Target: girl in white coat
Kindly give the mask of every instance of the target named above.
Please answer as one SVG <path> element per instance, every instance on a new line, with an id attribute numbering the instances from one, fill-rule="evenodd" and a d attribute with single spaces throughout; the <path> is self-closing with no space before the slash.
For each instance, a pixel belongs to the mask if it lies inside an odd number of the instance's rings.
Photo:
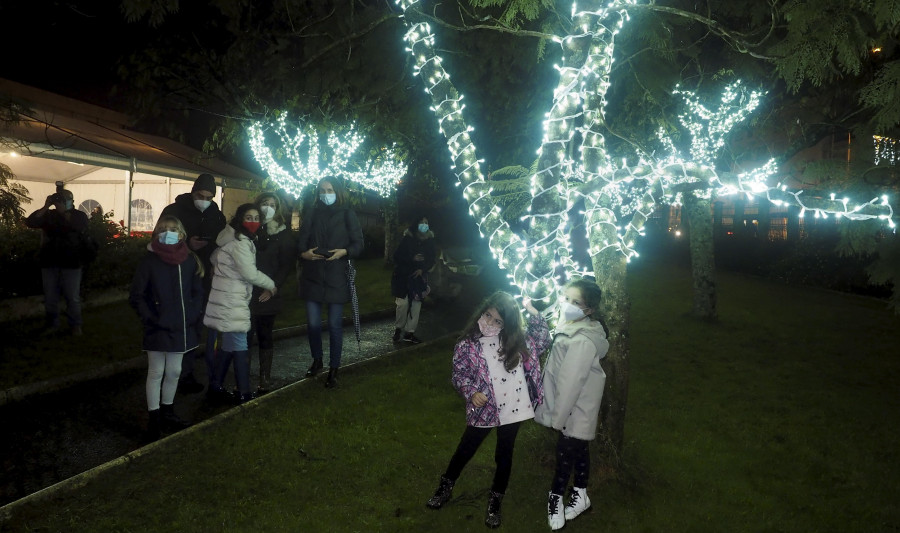
<path id="1" fill-rule="evenodd" d="M 559 432 L 556 454 L 556 469 L 548 499 L 548 522 L 552 530 L 557 530 L 589 508 L 591 504 L 586 491 L 590 467 L 588 443 L 595 438 L 606 375 L 599 362 L 606 356 L 609 346 L 603 324 L 593 319 L 600 303 L 602 292 L 596 284 L 585 280 L 576 280 L 565 286 L 560 306 L 560 320 L 543 374 L 544 403 L 536 408 L 535 421 Z M 574 469 L 574 486 L 565 507 L 561 509 L 564 494 Z"/>
<path id="2" fill-rule="evenodd" d="M 211 290 L 204 318 L 204 325 L 222 333 L 222 347 L 216 358 L 213 380 L 208 389 L 213 399 L 225 397 L 223 382 L 232 358 L 239 395 L 236 399 L 240 404 L 253 398 L 250 388 L 249 367 L 249 356 L 247 334 L 251 326 L 251 316 L 249 305 L 254 285 L 264 289 L 259 301 L 266 301 L 276 293 L 275 284 L 271 278 L 257 269 L 255 240 L 260 224 L 259 210 L 254 203 L 239 206 L 236 213 L 229 223 L 219 234 L 216 240 L 217 248 L 211 258 L 214 273 Z"/>

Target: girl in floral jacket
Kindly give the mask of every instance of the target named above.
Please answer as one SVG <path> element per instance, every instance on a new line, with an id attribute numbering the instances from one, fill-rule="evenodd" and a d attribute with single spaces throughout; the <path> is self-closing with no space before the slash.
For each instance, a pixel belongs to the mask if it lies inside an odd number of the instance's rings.
<path id="1" fill-rule="evenodd" d="M 527 333 L 523 331 L 523 317 L 515 298 L 504 292 L 496 292 L 482 303 L 454 348 L 453 367 L 451 382 L 466 401 L 467 426 L 434 495 L 426 504 L 429 508 L 438 509 L 451 499 L 453 487 L 461 472 L 493 428 L 497 428 L 497 443 L 495 453 L 496 469 L 489 497 L 485 524 L 493 529 L 501 523 L 500 506 L 509 481 L 514 446 L 518 430 L 522 422 L 534 417 L 534 410 L 543 400 L 539 357 L 550 345 L 549 329 L 546 322 L 530 302 L 526 300 L 526 309 L 529 313 Z"/>

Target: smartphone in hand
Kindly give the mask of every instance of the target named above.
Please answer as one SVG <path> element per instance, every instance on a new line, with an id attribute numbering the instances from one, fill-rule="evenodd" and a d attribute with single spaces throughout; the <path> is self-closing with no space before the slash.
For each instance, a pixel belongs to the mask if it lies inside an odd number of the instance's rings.
<path id="1" fill-rule="evenodd" d="M 333 252 L 321 248 L 317 248 L 312 252 L 318 255 L 322 256 L 326 258 L 330 258 L 333 254 Z"/>

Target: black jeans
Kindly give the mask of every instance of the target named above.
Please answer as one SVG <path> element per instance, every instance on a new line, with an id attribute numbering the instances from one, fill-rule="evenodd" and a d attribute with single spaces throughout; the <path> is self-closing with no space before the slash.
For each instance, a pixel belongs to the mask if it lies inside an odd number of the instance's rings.
<path id="1" fill-rule="evenodd" d="M 248 345 L 252 335 L 255 334 L 257 338 L 259 349 L 272 349 L 274 345 L 273 334 L 275 315 L 252 315 L 251 320 L 251 329 L 248 335 Z"/>
<path id="2" fill-rule="evenodd" d="M 497 442 L 495 450 L 495 462 L 497 466 L 492 485 L 492 491 L 499 493 L 505 493 L 507 488 L 511 472 L 513 451 L 517 435 L 521 422 L 497 426 Z M 455 452 L 443 477 L 456 481 L 464 467 L 475 454 L 481 444 L 493 428 L 484 428 L 467 426 Z"/>
<path id="3" fill-rule="evenodd" d="M 590 459 L 588 451 L 589 441 L 568 437 L 560 433 L 556 450 L 556 470 L 550 490 L 555 494 L 564 495 L 570 475 L 574 468 L 574 486 L 580 488 L 587 488 L 590 466 Z"/>

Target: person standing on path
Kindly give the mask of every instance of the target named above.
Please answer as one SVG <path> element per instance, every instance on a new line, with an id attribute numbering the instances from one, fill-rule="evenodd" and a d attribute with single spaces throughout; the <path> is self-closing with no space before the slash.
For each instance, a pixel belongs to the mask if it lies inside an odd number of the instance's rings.
<path id="1" fill-rule="evenodd" d="M 62 182 L 57 182 L 57 192 L 48 196 L 43 207 L 30 214 L 25 221 L 27 227 L 42 230 L 41 245 L 38 254 L 43 286 L 46 326 L 45 335 L 56 334 L 60 329 L 59 310 L 60 293 L 66 300 L 66 313 L 71 333 L 76 336 L 82 335 L 82 319 L 80 291 L 84 266 L 94 258 L 99 246 L 88 233 L 89 220 L 86 214 L 74 208 L 74 197 L 72 192 L 63 188 Z"/>
<path id="2" fill-rule="evenodd" d="M 301 268 L 299 288 L 300 297 L 306 301 L 308 328 L 308 340 L 313 361 L 305 376 L 314 377 L 323 367 L 322 322 L 322 306 L 328 305 L 329 348 L 330 352 L 329 371 L 325 386 L 331 388 L 337 386 L 337 374 L 341 361 L 343 340 L 342 319 L 343 305 L 352 299 L 349 279 L 350 259 L 358 257 L 362 253 L 364 245 L 362 230 L 356 215 L 346 204 L 346 193 L 340 181 L 332 177 L 325 177 L 317 185 L 317 198 L 311 208 L 311 213 L 303 219 L 297 243 Z"/>
<path id="3" fill-rule="evenodd" d="M 396 310 L 395 328 L 393 336 L 393 342 L 403 341 L 415 344 L 422 343 L 414 334 L 418 324 L 423 300 L 431 290 L 428 284 L 428 273 L 435 265 L 436 255 L 433 233 L 430 229 L 427 217 L 423 216 L 416 219 L 404 232 L 403 237 L 393 256 L 395 266 L 391 280 L 391 291 L 395 298 Z"/>
<path id="4" fill-rule="evenodd" d="M 175 431 L 188 425 L 175 414 L 173 405 L 181 368 L 182 355 L 198 346 L 197 325 L 202 315 L 204 270 L 201 260 L 187 247 L 185 228 L 176 217 L 166 215 L 160 218 L 153 232 L 151 240 L 134 276 L 130 291 L 129 302 L 140 318 L 144 328 L 142 348 L 148 355 L 148 371 L 145 390 L 149 417 L 146 436 L 148 441 L 158 440 L 161 430 Z"/>
<path id="5" fill-rule="evenodd" d="M 214 200 L 216 189 L 215 178 L 210 174 L 205 173 L 199 175 L 194 182 L 191 192 L 177 196 L 174 202 L 163 209 L 161 216 L 174 216 L 180 220 L 187 234 L 186 242 L 188 246 L 200 259 L 208 275 L 204 277 L 204 307 L 209 296 L 212 279 L 211 255 L 217 246 L 216 238 L 226 225 L 225 217 Z M 178 391 L 184 393 L 197 393 L 204 389 L 194 375 L 194 369 L 197 350 L 192 350 L 183 357 L 181 374 Z M 214 367 L 216 332 L 207 330 L 204 355 L 207 366 L 208 377 L 211 382 Z M 198 337 L 203 333 L 198 329 Z"/>
<path id="6" fill-rule="evenodd" d="M 483 302 L 473 316 L 454 349 L 451 383 L 466 401 L 466 428 L 444 474 L 440 478 L 438 488 L 426 504 L 430 509 L 439 509 L 451 499 L 453 487 L 463 469 L 475 454 L 492 429 L 497 428 L 497 440 L 495 454 L 496 468 L 488 500 L 485 523 L 490 528 L 500 527 L 501 521 L 501 504 L 510 479 L 514 446 L 521 422 L 534 417 L 534 409 L 544 399 L 541 384 L 540 356 L 550 344 L 549 330 L 546 322 L 530 301 L 526 300 L 525 307 L 529 314 L 527 332 L 523 331 L 523 318 L 517 302 L 507 293 L 498 291 Z"/>
<path id="7" fill-rule="evenodd" d="M 232 220 L 220 233 L 216 240 L 218 247 L 212 257 L 214 272 L 211 291 L 206 307 L 203 323 L 209 328 L 222 333 L 222 346 L 216 360 L 213 378 L 209 386 L 210 398 L 222 398 L 226 396 L 223 386 L 229 365 L 234 361 L 235 380 L 238 388 L 237 402 L 242 403 L 254 398 L 250 389 L 249 368 L 249 353 L 247 339 L 251 326 L 250 301 L 254 286 L 262 288 L 263 292 L 258 299 L 263 303 L 277 294 L 275 283 L 270 277 L 257 269 L 256 260 L 256 234 L 260 226 L 259 212 L 255 204 L 248 203 L 239 206 Z"/>
<path id="8" fill-rule="evenodd" d="M 291 231 L 286 225 L 285 215 L 280 198 L 276 193 L 266 192 L 257 196 L 255 203 L 260 213 L 260 220 L 262 224 L 256 234 L 256 258 L 257 268 L 273 280 L 277 289 L 275 295 L 264 301 L 261 298 L 266 291 L 260 287 L 254 287 L 250 304 L 251 316 L 251 337 L 254 333 L 258 341 L 259 367 L 259 381 L 257 392 L 262 395 L 271 389 L 271 371 L 274 354 L 274 346 L 273 331 L 275 318 L 282 308 L 281 288 L 296 265 L 296 255 L 294 237 Z"/>
<path id="9" fill-rule="evenodd" d="M 560 304 L 560 319 L 545 367 L 542 380 L 546 399 L 535 411 L 535 421 L 559 432 L 556 450 L 556 468 L 548 498 L 548 522 L 552 530 L 560 530 L 568 520 L 572 520 L 591 507 L 587 492 L 590 464 L 588 445 L 596 436 L 596 431 L 606 377 L 600 362 L 608 353 L 609 345 L 603 324 L 597 320 L 596 312 L 601 302 L 602 292 L 597 284 L 586 280 L 575 280 L 565 286 Z M 570 476 L 574 470 L 574 484 L 568 502 L 561 508 Z"/>

